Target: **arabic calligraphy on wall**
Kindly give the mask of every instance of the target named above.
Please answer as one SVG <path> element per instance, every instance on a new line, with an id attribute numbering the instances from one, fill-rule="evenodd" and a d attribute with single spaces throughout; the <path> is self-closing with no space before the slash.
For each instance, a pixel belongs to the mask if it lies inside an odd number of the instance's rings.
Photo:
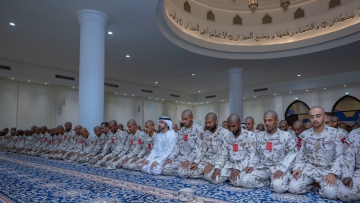
<path id="1" fill-rule="evenodd" d="M 284 38 L 289 37 L 289 38 L 306 33 L 313 32 L 322 29 L 329 29 L 335 25 L 342 22 L 347 21 L 353 20 L 357 17 L 355 11 L 342 14 L 331 19 L 327 21 L 317 22 L 313 22 L 308 24 L 304 26 L 300 26 L 293 29 L 285 29 L 277 32 L 269 33 L 258 33 L 250 31 L 245 33 L 230 33 L 225 31 L 209 28 L 202 26 L 197 23 L 186 22 L 186 21 L 181 19 L 175 12 L 166 10 L 168 18 L 178 27 L 184 30 L 201 35 L 202 37 L 215 38 L 229 41 L 230 42 L 238 42 L 252 41 L 256 42 L 265 41 L 275 40 Z"/>

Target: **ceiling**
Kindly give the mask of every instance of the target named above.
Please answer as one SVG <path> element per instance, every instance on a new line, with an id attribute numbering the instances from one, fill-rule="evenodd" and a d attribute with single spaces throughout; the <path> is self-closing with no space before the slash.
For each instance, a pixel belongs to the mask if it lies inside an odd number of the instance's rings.
<path id="1" fill-rule="evenodd" d="M 168 41 L 161 33 L 157 25 L 156 16 L 157 0 L 65 0 L 59 1 L 37 0 L 0 0 L 0 59 L 7 60 L 78 73 L 79 61 L 79 55 L 80 31 L 76 16 L 77 11 L 84 9 L 95 9 L 108 15 L 110 20 L 106 31 L 112 31 L 114 35 L 106 35 L 106 62 L 105 77 L 109 79 L 149 86 L 192 94 L 197 94 L 222 90 L 228 89 L 228 78 L 227 69 L 235 67 L 244 67 L 244 87 L 287 81 L 295 82 L 300 79 L 308 78 L 358 70 L 360 62 L 360 41 L 332 49 L 314 53 L 284 58 L 256 60 L 235 60 L 214 58 L 193 53 L 185 50 Z M 15 22 L 16 26 L 9 26 L 9 22 Z M 131 58 L 125 58 L 128 53 Z M 197 73 L 193 77 L 192 73 Z"/>

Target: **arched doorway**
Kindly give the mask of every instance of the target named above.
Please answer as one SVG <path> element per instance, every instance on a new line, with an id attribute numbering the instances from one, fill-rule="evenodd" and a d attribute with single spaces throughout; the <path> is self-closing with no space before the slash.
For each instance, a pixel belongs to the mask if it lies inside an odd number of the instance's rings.
<path id="1" fill-rule="evenodd" d="M 334 105 L 332 109 L 333 114 L 339 117 L 339 121 L 345 122 L 346 124 L 350 125 L 354 124 L 357 120 L 359 116 L 360 110 L 360 100 L 355 97 L 348 95 L 341 97 Z"/>
<path id="2" fill-rule="evenodd" d="M 285 118 L 288 123 L 288 125 L 292 125 L 296 120 L 302 120 L 305 124 L 305 122 L 309 121 L 309 117 L 308 113 L 310 109 L 308 105 L 305 103 L 299 100 L 295 100 L 297 101 L 292 102 L 287 108 L 285 112 Z"/>

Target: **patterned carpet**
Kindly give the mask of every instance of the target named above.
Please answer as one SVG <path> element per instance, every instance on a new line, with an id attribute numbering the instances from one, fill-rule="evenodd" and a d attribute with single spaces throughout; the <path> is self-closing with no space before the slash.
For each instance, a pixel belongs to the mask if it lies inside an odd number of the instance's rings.
<path id="1" fill-rule="evenodd" d="M 277 194 L 270 191 L 269 188 L 255 189 L 245 189 L 231 186 L 229 182 L 219 185 L 215 185 L 200 179 L 187 179 L 174 177 L 158 176 L 154 176 L 135 171 L 121 170 L 109 171 L 104 168 L 93 168 L 76 164 L 70 164 L 65 162 L 21 155 L 8 155 L 0 152 L 0 202 L 82 202 L 93 203 L 97 202 L 101 203 L 136 202 L 178 202 L 174 197 L 174 192 L 186 187 L 190 187 L 195 190 L 196 200 L 193 202 L 212 202 L 216 203 L 229 202 L 244 202 L 248 203 L 263 202 L 323 202 L 329 203 L 338 202 L 320 198 L 316 191 L 312 191 L 306 195 Z"/>

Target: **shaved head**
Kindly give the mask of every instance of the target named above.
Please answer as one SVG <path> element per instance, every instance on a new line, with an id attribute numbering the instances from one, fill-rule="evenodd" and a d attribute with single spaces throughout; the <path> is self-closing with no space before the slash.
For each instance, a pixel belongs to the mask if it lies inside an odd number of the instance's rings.
<path id="1" fill-rule="evenodd" d="M 251 116 L 245 118 L 245 123 L 247 121 L 251 122 L 255 122 L 254 121 L 253 117 L 249 117 Z"/>
<path id="2" fill-rule="evenodd" d="M 190 128 L 193 124 L 193 115 L 191 111 L 192 110 L 187 109 L 183 111 L 181 115 L 182 122 L 186 128 Z"/>
<path id="3" fill-rule="evenodd" d="M 182 112 L 182 116 L 188 116 L 192 118 L 193 116 L 192 111 L 188 109 L 187 109 Z"/>
<path id="4" fill-rule="evenodd" d="M 240 122 L 240 117 L 236 114 L 231 114 L 228 118 L 228 123 L 239 122 Z"/>
<path id="5" fill-rule="evenodd" d="M 322 111 L 322 113 L 325 113 L 324 109 L 322 107 L 318 106 L 316 106 L 312 107 L 309 111 L 311 111 L 315 109 L 318 109 Z"/>
<path id="6" fill-rule="evenodd" d="M 111 125 L 116 125 L 117 127 L 117 121 L 113 120 L 111 120 L 108 124 L 108 125 L 113 124 Z"/>
<path id="7" fill-rule="evenodd" d="M 254 125 L 255 123 L 253 117 L 247 117 L 245 120 L 245 124 L 248 131 L 250 131 L 254 132 Z"/>
<path id="8" fill-rule="evenodd" d="M 149 120 L 145 122 L 145 125 L 150 124 L 148 125 L 155 126 L 154 122 L 151 120 Z"/>
<path id="9" fill-rule="evenodd" d="M 264 115 L 265 118 L 265 116 L 269 116 L 275 119 L 278 119 L 278 116 L 276 112 L 271 110 L 267 111 Z"/>
<path id="10" fill-rule="evenodd" d="M 134 119 L 130 119 L 127 123 L 128 127 L 129 125 L 136 126 L 137 126 L 137 124 L 135 120 Z"/>
<path id="11" fill-rule="evenodd" d="M 205 118 L 205 120 L 217 120 L 217 115 L 213 112 L 211 112 L 207 114 Z"/>
<path id="12" fill-rule="evenodd" d="M 240 117 L 236 114 L 231 114 L 228 118 L 228 123 L 229 131 L 231 131 L 235 137 L 238 137 L 240 135 L 241 131 L 241 122 Z"/>

